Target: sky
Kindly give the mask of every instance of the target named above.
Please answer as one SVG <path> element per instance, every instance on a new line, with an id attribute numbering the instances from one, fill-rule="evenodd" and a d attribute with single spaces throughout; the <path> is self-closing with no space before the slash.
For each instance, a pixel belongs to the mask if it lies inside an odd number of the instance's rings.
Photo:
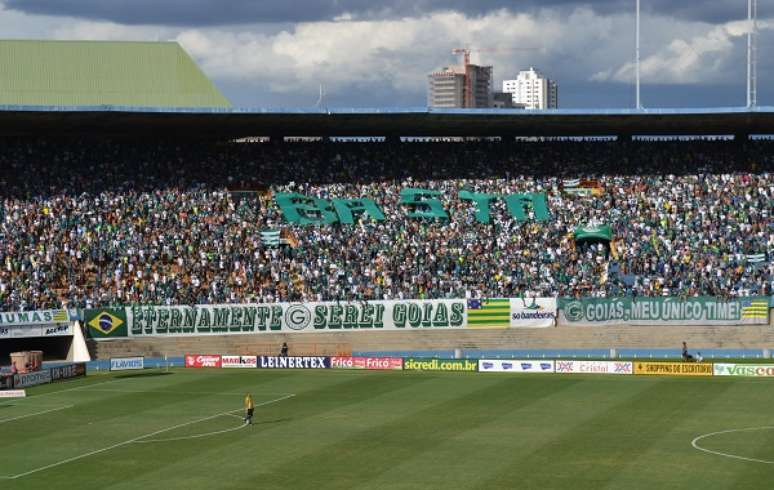
<path id="1" fill-rule="evenodd" d="M 532 66 L 558 82 L 560 108 L 625 108 L 634 106 L 634 0 L 105 0 L 0 0 L 0 31 L 3 38 L 178 41 L 236 107 L 315 108 L 323 85 L 327 107 L 425 107 L 428 72 L 459 62 L 452 48 L 472 47 L 474 62 L 494 66 L 495 90 L 501 89 L 501 82 Z M 646 108 L 743 106 L 746 102 L 747 0 L 642 0 L 641 70 L 642 102 Z M 758 105 L 774 105 L 774 14 L 774 0 L 759 0 L 758 69 Z"/>

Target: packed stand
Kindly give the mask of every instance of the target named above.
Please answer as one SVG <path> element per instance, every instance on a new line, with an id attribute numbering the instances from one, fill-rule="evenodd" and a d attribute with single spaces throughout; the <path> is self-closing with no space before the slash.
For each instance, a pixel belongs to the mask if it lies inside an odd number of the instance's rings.
<path id="1" fill-rule="evenodd" d="M 0 215 L 0 311 L 68 306 L 83 307 L 129 304 L 187 304 L 409 298 L 617 295 L 771 295 L 774 278 L 774 160 L 774 143 L 762 141 L 739 145 L 732 142 L 537 142 L 510 144 L 491 142 L 441 143 L 287 143 L 157 144 L 90 142 L 5 141 L 0 157 L 3 170 Z M 387 216 L 384 222 L 362 221 L 353 225 L 305 226 L 287 225 L 271 197 L 276 192 L 294 192 L 326 199 L 372 197 Z M 491 224 L 477 224 L 472 203 L 458 198 L 461 190 L 495 193 L 546 192 L 551 216 L 549 222 L 515 222 L 500 201 L 493 203 Z M 407 218 L 398 192 L 409 187 L 438 190 L 451 221 L 431 222 Z M 580 246 L 573 238 L 574 227 L 596 223 L 610 224 L 614 241 Z M 601 195 L 585 196 L 564 192 L 564 181 L 579 178 L 595 179 L 603 189 Z M 271 246 L 261 240 L 261 230 L 288 229 L 296 246 Z"/>

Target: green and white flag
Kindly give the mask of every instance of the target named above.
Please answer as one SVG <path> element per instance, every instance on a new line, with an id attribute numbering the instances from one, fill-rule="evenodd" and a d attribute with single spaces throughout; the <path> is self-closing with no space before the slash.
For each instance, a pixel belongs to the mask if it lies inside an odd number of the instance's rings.
<path id="1" fill-rule="evenodd" d="M 765 262 L 766 260 L 766 254 L 764 253 L 761 253 L 757 254 L 747 254 L 746 257 L 747 262 L 756 264 L 758 263 Z"/>
<path id="2" fill-rule="evenodd" d="M 575 241 L 593 240 L 612 241 L 612 231 L 609 225 L 589 224 L 591 225 L 576 227 L 574 231 Z"/>
<path id="3" fill-rule="evenodd" d="M 280 230 L 265 230 L 260 232 L 261 238 L 262 243 L 267 246 L 280 246 Z"/>

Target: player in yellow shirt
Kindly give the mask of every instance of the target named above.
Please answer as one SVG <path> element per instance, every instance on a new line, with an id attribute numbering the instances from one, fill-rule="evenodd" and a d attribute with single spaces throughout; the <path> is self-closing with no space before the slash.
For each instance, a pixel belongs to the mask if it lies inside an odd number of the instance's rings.
<path id="1" fill-rule="evenodd" d="M 245 413 L 244 422 L 247 424 L 252 424 L 252 419 L 254 411 L 254 403 L 252 397 L 248 392 L 245 397 L 244 401 Z"/>

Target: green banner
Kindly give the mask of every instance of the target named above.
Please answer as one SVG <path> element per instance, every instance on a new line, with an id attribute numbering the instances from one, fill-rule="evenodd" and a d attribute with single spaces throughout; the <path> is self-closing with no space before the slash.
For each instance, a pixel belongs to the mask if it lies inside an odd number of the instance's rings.
<path id="1" fill-rule="evenodd" d="M 461 371 L 476 372 L 478 369 L 478 361 L 465 359 L 437 359 L 415 358 L 408 358 L 404 360 L 403 370 L 428 371 Z"/>
<path id="2" fill-rule="evenodd" d="M 628 298 L 606 298 L 560 299 L 560 319 L 569 325 L 578 326 L 593 326 L 609 324 L 629 325 L 722 325 L 755 324 L 768 324 L 769 307 L 767 297 L 732 298 L 727 300 L 710 297 L 677 298 L 673 297 L 644 297 Z"/>
<path id="3" fill-rule="evenodd" d="M 575 241 L 591 240 L 597 240 L 612 241 L 612 232 L 610 226 L 606 225 L 600 225 L 596 226 L 577 227 L 574 231 Z"/>
<path id="4" fill-rule="evenodd" d="M 127 337 L 128 333 L 128 325 L 126 312 L 125 308 L 104 308 L 102 309 L 88 309 L 84 310 L 84 321 L 87 326 L 88 336 L 95 339 L 116 338 Z"/>
<path id="5" fill-rule="evenodd" d="M 275 202 L 287 222 L 299 225 L 329 225 L 337 223 L 350 225 L 363 218 L 367 221 L 379 222 L 385 220 L 385 214 L 374 200 L 369 198 L 345 199 L 339 198 L 328 200 L 294 193 L 277 192 L 274 196 Z M 476 222 L 486 224 L 490 223 L 491 202 L 498 200 L 504 202 L 511 217 L 520 223 L 531 218 L 540 223 L 551 220 L 545 193 L 527 193 L 503 195 L 473 192 L 463 189 L 459 194 L 459 199 L 471 202 L 475 209 Z M 417 188 L 403 188 L 400 192 L 400 205 L 406 218 L 414 218 L 434 220 L 445 222 L 449 221 L 449 215 L 441 200 L 441 191 Z"/>

